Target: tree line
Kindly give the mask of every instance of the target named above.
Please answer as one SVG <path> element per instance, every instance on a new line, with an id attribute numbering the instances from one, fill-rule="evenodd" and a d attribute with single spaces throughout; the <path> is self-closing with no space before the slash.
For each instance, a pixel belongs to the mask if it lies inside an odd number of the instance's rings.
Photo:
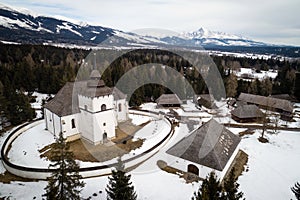
<path id="1" fill-rule="evenodd" d="M 102 76 L 108 86 L 114 86 L 125 73 L 137 66 L 149 63 L 159 63 L 174 69 L 179 72 L 176 76 L 164 76 L 170 84 L 179 87 L 180 84 L 185 85 L 180 81 L 184 75 L 196 94 L 208 93 L 209 89 L 204 79 L 211 81 L 209 84 L 213 84 L 218 88 L 225 84 L 226 93 L 228 97 L 236 97 L 242 92 L 263 95 L 286 93 L 299 97 L 300 85 L 295 83 L 300 82 L 300 77 L 296 73 L 299 69 L 300 62 L 296 60 L 292 61 L 288 60 L 281 61 L 272 59 L 266 60 L 262 59 L 240 58 L 225 56 L 211 56 L 212 60 L 215 64 L 223 81 L 219 82 L 216 81 L 215 73 L 211 73 L 212 66 L 203 64 L 206 71 L 207 77 L 195 69 L 188 61 L 177 55 L 169 51 L 153 50 L 136 50 L 122 56 L 115 60 L 105 71 Z M 51 46 L 33 45 L 16 45 L 0 44 L 0 70 L 2 90 L 0 100 L 1 112 L 5 112 L 12 124 L 18 124 L 24 121 L 34 118 L 34 114 L 30 108 L 28 103 L 31 99 L 30 94 L 34 91 L 50 94 L 56 94 L 61 87 L 68 81 L 74 81 L 81 65 L 85 63 L 85 59 L 91 50 L 60 48 Z M 156 100 L 162 93 L 173 93 L 170 89 L 158 84 L 147 84 L 140 87 L 135 91 L 130 101 L 131 106 L 137 106 L 143 102 Z M 262 70 L 274 69 L 278 70 L 278 75 L 274 80 L 270 79 L 249 81 L 239 80 L 231 71 L 242 67 L 247 67 Z M 159 67 L 149 73 L 139 74 L 141 80 L 146 80 L 154 76 L 160 77 L 167 73 Z M 105 62 L 113 55 L 119 53 L 114 50 L 103 50 L 108 57 Z M 192 94 L 183 90 L 179 96 L 183 99 Z M 87 77 L 92 66 L 85 68 Z M 28 97 L 24 96 L 24 91 L 28 92 Z M 214 98 L 218 99 L 221 97 L 217 96 Z"/>

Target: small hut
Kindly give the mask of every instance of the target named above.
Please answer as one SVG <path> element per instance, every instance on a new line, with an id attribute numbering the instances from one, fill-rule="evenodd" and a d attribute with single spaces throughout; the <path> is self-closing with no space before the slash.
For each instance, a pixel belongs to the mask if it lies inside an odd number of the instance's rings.
<path id="1" fill-rule="evenodd" d="M 210 109 L 216 109 L 217 107 L 214 102 L 214 97 L 212 95 L 208 94 L 203 94 L 195 96 L 195 98 L 194 102 L 198 104 L 199 106 L 203 106 Z"/>
<path id="2" fill-rule="evenodd" d="M 180 99 L 176 94 L 162 94 L 156 101 L 156 102 L 159 106 L 168 107 L 181 107 L 179 106 L 183 103 Z"/>
<path id="3" fill-rule="evenodd" d="M 257 122 L 262 121 L 264 115 L 260 109 L 255 105 L 242 105 L 232 111 L 231 114 L 232 118 L 236 121 L 242 123 L 253 122 Z"/>
<path id="4" fill-rule="evenodd" d="M 215 172 L 221 180 L 224 177 L 235 158 L 239 150 L 238 147 L 241 139 L 223 126 L 213 119 L 204 124 L 199 128 L 194 131 L 189 135 L 185 137 L 169 149 L 167 150 L 167 154 L 174 157 L 175 160 L 172 165 L 176 168 L 185 171 L 195 174 L 204 179 L 210 171 L 215 171 Z"/>

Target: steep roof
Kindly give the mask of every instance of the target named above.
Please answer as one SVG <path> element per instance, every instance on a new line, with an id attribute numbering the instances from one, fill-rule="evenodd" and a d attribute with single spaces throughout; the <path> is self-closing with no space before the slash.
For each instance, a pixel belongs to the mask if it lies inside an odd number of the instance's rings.
<path id="1" fill-rule="evenodd" d="M 182 102 L 176 94 L 163 94 L 156 100 L 157 104 L 162 105 L 178 104 L 182 104 Z"/>
<path id="2" fill-rule="evenodd" d="M 242 105 L 232 111 L 231 114 L 239 118 L 245 119 L 250 118 L 259 118 L 263 117 L 263 114 L 261 110 L 255 105 Z"/>
<path id="3" fill-rule="evenodd" d="M 167 153 L 180 158 L 217 170 L 222 171 L 235 150 L 240 142 L 240 138 L 231 132 L 222 125 L 217 122 L 213 119 L 212 119 L 206 123 L 196 130 L 189 135 L 185 137 L 172 147 L 166 151 Z"/>
<path id="4" fill-rule="evenodd" d="M 123 99 L 123 96 L 118 89 L 110 88 L 106 86 L 102 87 L 88 87 L 88 82 L 90 81 L 79 81 L 77 82 L 67 82 L 59 91 L 51 101 L 47 102 L 44 106 L 44 107 L 57 115 L 61 117 L 77 113 L 79 113 L 78 100 L 78 94 L 79 94 L 90 97 L 96 97 L 101 96 L 113 94 L 111 93 L 115 90 L 117 94 L 113 96 L 116 97 Z"/>
<path id="5" fill-rule="evenodd" d="M 76 97 L 72 98 L 73 94 L 73 90 L 75 95 L 75 89 L 76 87 L 76 90 L 80 90 L 84 88 L 84 85 L 86 85 L 85 81 L 82 82 L 76 82 L 76 86 L 75 88 L 74 86 L 74 82 L 67 82 L 59 91 L 51 101 L 48 102 L 43 106 L 60 117 L 69 115 L 80 112 L 79 111 L 78 106 L 78 97 Z"/>
<path id="6" fill-rule="evenodd" d="M 293 111 L 293 106 L 291 102 L 286 100 L 274 98 L 262 96 L 256 95 L 251 94 L 241 93 L 238 99 L 238 100 L 243 101 L 250 103 L 259 105 L 267 107 L 279 109 L 285 111 L 292 113 Z"/>
<path id="7" fill-rule="evenodd" d="M 126 95 L 121 91 L 117 88 L 115 88 L 117 87 L 113 88 L 113 92 L 112 93 L 114 97 L 114 100 L 126 99 L 127 95 Z"/>

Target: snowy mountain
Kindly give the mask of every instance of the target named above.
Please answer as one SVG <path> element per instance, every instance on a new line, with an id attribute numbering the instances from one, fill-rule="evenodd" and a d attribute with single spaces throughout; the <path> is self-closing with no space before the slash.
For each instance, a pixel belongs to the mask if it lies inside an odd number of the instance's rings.
<path id="1" fill-rule="evenodd" d="M 40 16 L 29 11 L 16 9 L 1 5 L 0 6 L 0 40 L 6 42 L 29 43 L 37 44 L 48 43 L 61 43 L 85 45 L 96 45 L 107 39 L 108 37 L 113 36 L 114 44 L 124 45 L 147 44 L 159 43 L 162 44 L 165 43 L 152 37 L 145 37 L 132 33 L 127 33 L 122 31 L 100 26 L 93 26 L 86 23 L 78 22 L 77 23 L 73 20 L 67 20 L 62 17 L 58 18 Z"/>
<path id="2" fill-rule="evenodd" d="M 262 42 L 258 42 L 241 36 L 220 32 L 212 31 L 202 28 L 199 29 L 199 30 L 191 32 L 185 32 L 177 36 L 174 36 L 162 38 L 162 40 L 172 44 L 181 45 L 198 46 L 200 45 L 205 47 L 206 46 L 242 46 L 253 47 L 264 46 L 268 46 L 270 45 Z"/>
<path id="3" fill-rule="evenodd" d="M 95 26 L 62 17 L 52 17 L 42 16 L 23 9 L 17 9 L 5 6 L 0 4 L 0 40 L 4 43 L 20 43 L 41 44 L 45 43 L 64 44 L 71 44 L 93 46 L 100 44 L 105 45 L 120 46 L 135 46 L 139 47 L 172 45 L 182 47 L 203 47 L 208 48 L 217 47 L 221 48 L 226 47 L 234 47 L 238 46 L 243 47 L 252 47 L 271 46 L 268 44 L 259 42 L 239 36 L 220 32 L 211 31 L 201 28 L 199 30 L 192 32 L 188 32 L 177 35 L 173 35 L 161 37 L 153 36 L 143 36 L 138 34 L 125 32 L 110 28 L 99 26 Z M 103 41 L 107 42 L 104 44 Z"/>

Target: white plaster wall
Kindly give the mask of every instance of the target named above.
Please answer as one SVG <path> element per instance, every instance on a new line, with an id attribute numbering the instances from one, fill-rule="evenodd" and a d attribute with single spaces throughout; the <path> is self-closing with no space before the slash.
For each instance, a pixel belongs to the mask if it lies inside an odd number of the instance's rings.
<path id="1" fill-rule="evenodd" d="M 185 160 L 181 158 L 174 156 L 168 154 L 169 157 L 170 155 L 170 159 L 168 159 L 172 162 L 166 163 L 169 165 L 173 167 L 181 170 L 185 172 L 189 171 L 188 170 L 188 165 L 191 164 L 195 165 L 199 170 L 199 177 L 202 178 L 206 178 L 207 175 L 213 171 L 214 171 L 217 176 L 220 177 L 220 171 L 216 170 L 213 169 L 196 163 L 190 162 L 192 161 Z"/>
<path id="2" fill-rule="evenodd" d="M 58 138 L 60 131 L 61 133 L 61 118 L 55 114 L 53 113 L 52 113 L 54 124 L 54 133 Z"/>
<path id="3" fill-rule="evenodd" d="M 128 104 L 126 100 L 124 99 L 119 100 L 115 101 L 115 111 L 117 118 L 118 122 L 126 121 L 128 118 Z M 121 112 L 119 112 L 119 104 L 121 104 Z"/>
<path id="4" fill-rule="evenodd" d="M 84 110 L 81 110 L 80 114 L 78 115 L 79 131 L 81 134 L 81 136 L 91 142 L 94 140 L 93 133 L 94 123 L 92 114 Z"/>
<path id="5" fill-rule="evenodd" d="M 95 98 L 93 98 L 92 109 L 93 112 L 96 112 L 101 111 L 101 105 L 104 104 L 106 105 L 106 109 L 114 109 L 114 102 L 113 95 L 105 95 L 107 96 L 102 96 Z"/>
<path id="6" fill-rule="evenodd" d="M 44 108 L 44 118 L 46 125 L 47 130 L 53 134 L 54 134 L 54 131 L 52 119 L 52 114 L 48 109 Z"/>
<path id="7" fill-rule="evenodd" d="M 102 96 L 93 98 L 87 97 L 81 95 L 80 94 L 78 98 L 79 102 L 79 108 L 84 109 L 85 109 L 85 105 L 87 106 L 87 110 L 91 112 L 97 112 L 101 111 L 101 105 L 104 104 L 106 105 L 106 109 L 114 109 L 114 107 L 113 96 L 111 95 Z"/>
<path id="8" fill-rule="evenodd" d="M 81 132 L 82 137 L 95 144 L 100 143 L 103 139 L 103 135 L 106 131 L 108 139 L 109 138 L 115 137 L 115 128 L 117 125 L 116 117 L 114 111 L 113 96 L 111 95 L 102 96 L 97 98 L 92 98 L 86 97 L 79 95 L 79 107 L 81 111 L 78 117 L 79 125 L 79 132 Z M 101 107 L 104 103 L 106 106 L 106 111 L 101 111 Z M 87 106 L 87 110 L 85 110 L 85 105 Z"/>
<path id="9" fill-rule="evenodd" d="M 61 131 L 61 121 L 60 117 L 53 113 L 47 109 L 45 109 L 44 112 L 45 116 L 46 126 L 48 130 L 48 131 L 57 136 L 58 136 Z"/>
<path id="10" fill-rule="evenodd" d="M 75 114 L 71 115 L 65 116 L 61 118 L 62 126 L 62 130 L 64 137 L 68 137 L 79 133 L 78 128 L 79 127 L 77 114 Z M 72 119 L 74 119 L 75 123 L 75 128 L 72 128 Z"/>

